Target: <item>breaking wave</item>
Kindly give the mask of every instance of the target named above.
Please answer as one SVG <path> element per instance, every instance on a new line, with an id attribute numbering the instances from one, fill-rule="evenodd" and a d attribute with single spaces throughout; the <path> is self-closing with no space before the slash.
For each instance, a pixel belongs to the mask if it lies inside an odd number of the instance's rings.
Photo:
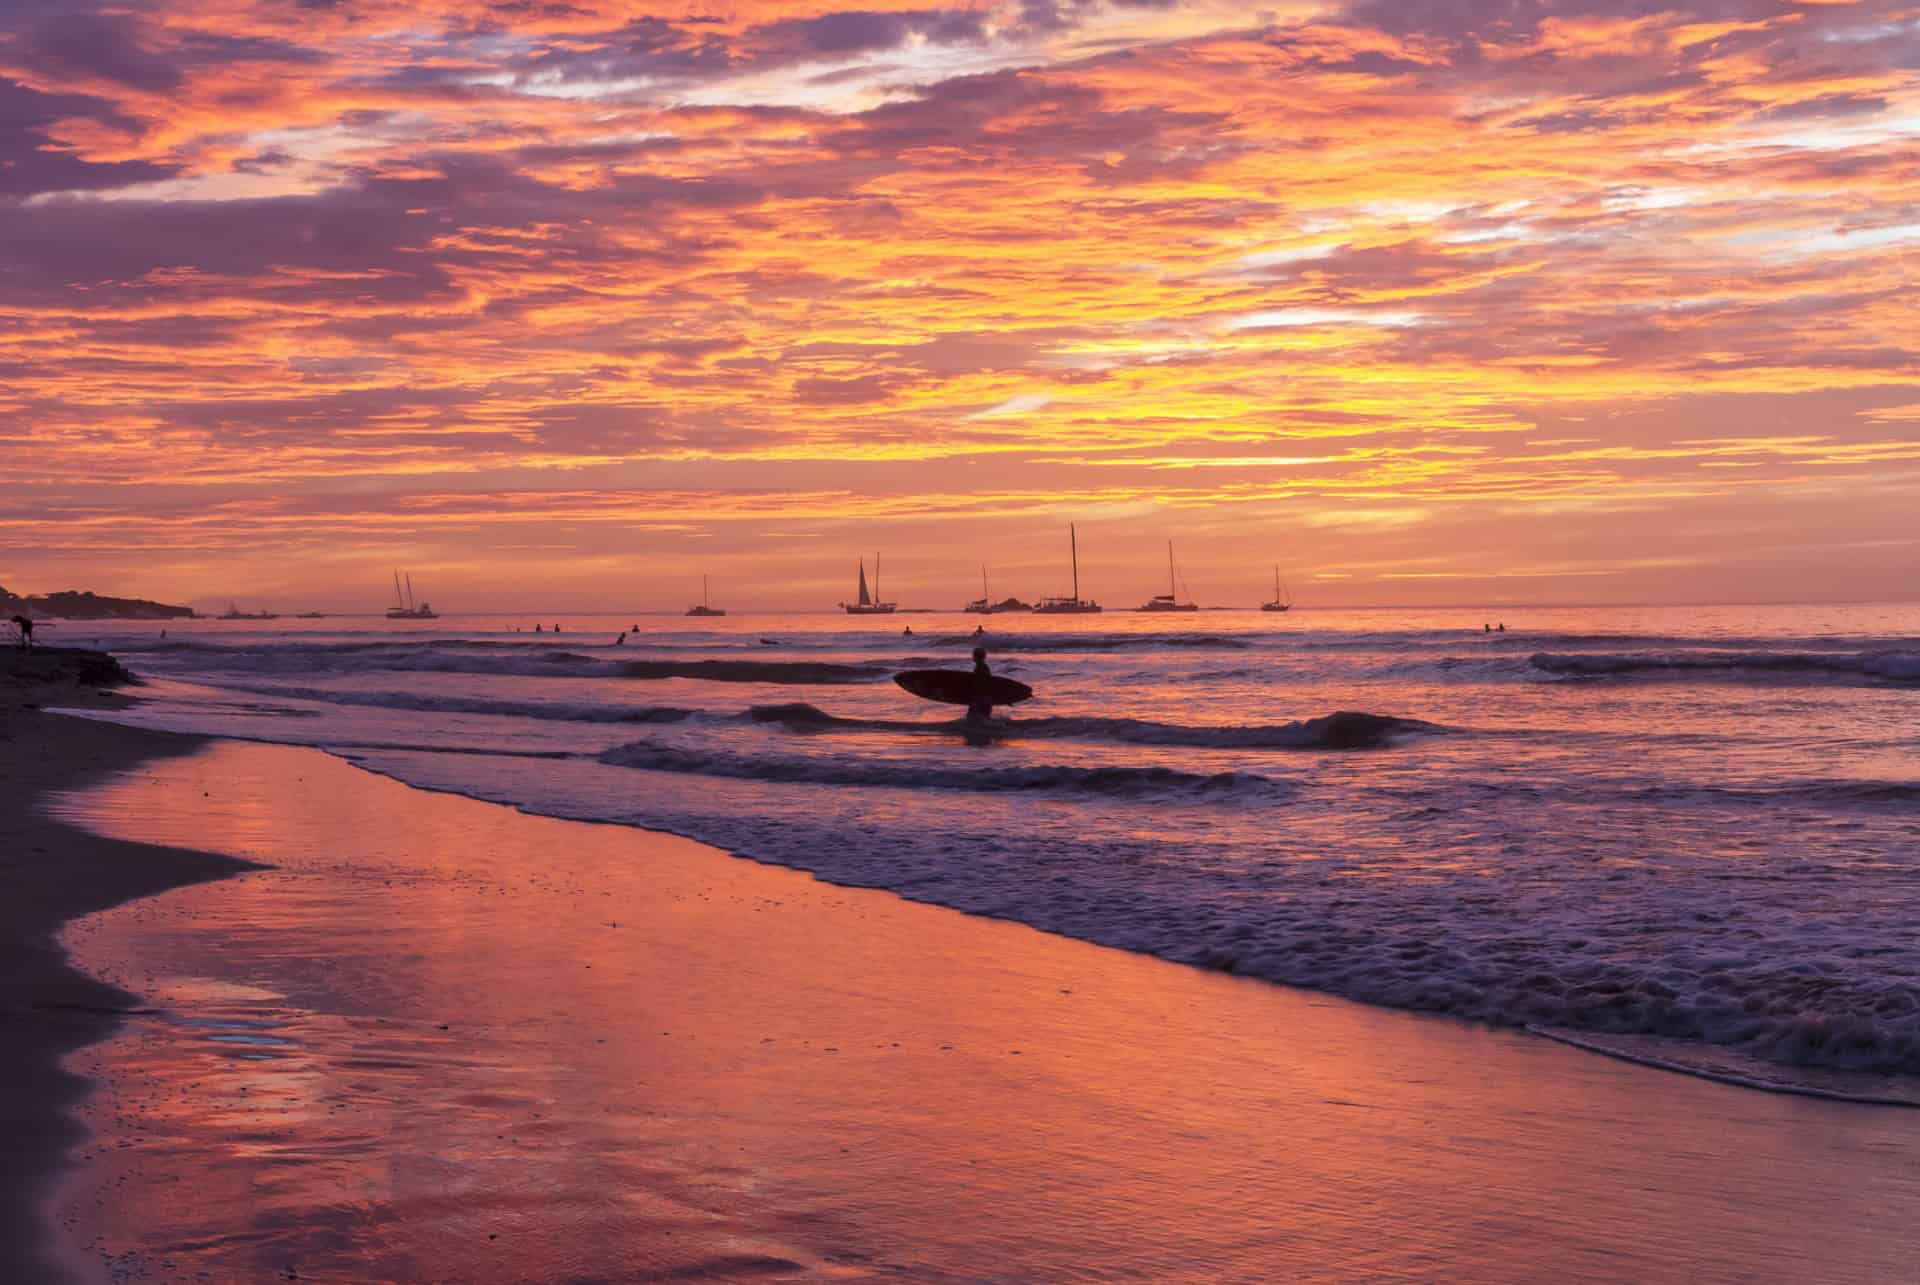
<path id="1" fill-rule="evenodd" d="M 1234 792 L 1278 793 L 1287 788 L 1281 783 L 1255 773 L 1191 773 L 1163 767 L 1081 767 L 1064 765 L 970 768 L 876 760 L 856 762 L 690 750 L 648 741 L 638 741 L 601 752 L 597 760 L 609 765 L 647 770 L 762 781 L 873 787 L 983 791 L 1051 791 L 1123 798 L 1178 793 L 1195 795 Z"/>
<path id="2" fill-rule="evenodd" d="M 1707 678 L 1719 676 L 1737 678 L 1745 674 L 1796 675 L 1920 682 L 1920 651 L 1891 650 L 1871 652 L 1833 652 L 1705 651 L 1606 653 L 1535 653 L 1530 659 L 1531 666 L 1546 673 L 1578 677 L 1617 677 L 1621 676 Z"/>
<path id="3" fill-rule="evenodd" d="M 1354 711 L 1340 711 L 1329 715 L 1280 725 L 1228 726 L 1193 726 L 1125 718 L 1075 717 L 996 720 L 991 726 L 995 739 L 1054 739 L 1114 742 L 1138 745 L 1230 749 L 1333 750 L 1384 748 L 1403 738 L 1448 730 L 1429 722 Z M 961 719 L 933 723 L 836 717 L 807 703 L 753 706 L 747 714 L 754 721 L 778 724 L 796 732 L 847 730 L 919 732 L 949 731 L 961 725 Z"/>

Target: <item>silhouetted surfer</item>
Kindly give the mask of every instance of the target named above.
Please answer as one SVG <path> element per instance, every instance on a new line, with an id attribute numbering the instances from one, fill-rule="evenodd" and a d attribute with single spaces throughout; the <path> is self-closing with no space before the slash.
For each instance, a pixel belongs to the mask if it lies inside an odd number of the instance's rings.
<path id="1" fill-rule="evenodd" d="M 10 618 L 19 631 L 21 650 L 31 650 L 33 639 L 33 621 L 23 615 L 16 614 Z"/>
<path id="2" fill-rule="evenodd" d="M 986 680 L 992 677 L 986 658 L 985 647 L 974 647 L 973 658 L 974 693 L 965 719 L 970 722 L 985 722 L 991 717 L 992 705 L 987 689 Z"/>

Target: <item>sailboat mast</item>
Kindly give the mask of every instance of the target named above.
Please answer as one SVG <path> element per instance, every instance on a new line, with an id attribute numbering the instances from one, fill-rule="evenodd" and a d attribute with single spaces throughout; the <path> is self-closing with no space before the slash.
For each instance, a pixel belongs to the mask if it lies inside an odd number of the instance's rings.
<path id="1" fill-rule="evenodd" d="M 406 583 L 406 606 L 410 611 L 415 609 L 415 599 L 411 584 L 411 580 L 410 573 L 406 573 L 405 579 Z"/>
<path id="2" fill-rule="evenodd" d="M 394 577 L 396 596 L 396 606 L 404 606 L 404 600 L 401 592 L 400 575 L 397 569 L 394 573 Z"/>
<path id="3" fill-rule="evenodd" d="M 1070 554 L 1072 565 L 1073 598 L 1077 603 L 1079 599 L 1077 568 L 1077 533 L 1074 525 L 1070 523 Z"/>
<path id="4" fill-rule="evenodd" d="M 880 569 L 880 556 L 876 551 L 876 568 L 874 580 L 874 597 L 876 604 L 885 600 L 881 592 Z"/>
<path id="5" fill-rule="evenodd" d="M 703 573 L 703 600 L 702 604 L 703 608 L 707 608 L 710 604 L 708 585 L 708 576 Z"/>
<path id="6" fill-rule="evenodd" d="M 1177 588 L 1175 582 L 1175 575 L 1172 544 L 1169 539 L 1168 546 L 1170 600 L 1177 600 Z"/>

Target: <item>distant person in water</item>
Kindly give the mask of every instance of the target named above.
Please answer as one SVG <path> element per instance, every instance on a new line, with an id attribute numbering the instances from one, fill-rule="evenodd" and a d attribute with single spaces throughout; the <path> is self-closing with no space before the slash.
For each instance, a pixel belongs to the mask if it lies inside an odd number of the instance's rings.
<path id="1" fill-rule="evenodd" d="M 31 650 L 33 639 L 33 621 L 23 615 L 16 614 L 10 618 L 19 632 L 21 650 Z"/>
<path id="2" fill-rule="evenodd" d="M 910 625 L 903 628 L 903 636 L 912 636 L 913 632 Z"/>
<path id="3" fill-rule="evenodd" d="M 973 636 L 978 637 L 983 637 L 986 632 L 983 625 L 977 625 L 975 630 L 973 632 Z"/>
<path id="4" fill-rule="evenodd" d="M 1489 623 L 1483 623 L 1483 631 L 1488 633 L 1493 632 L 1492 625 Z"/>
<path id="5" fill-rule="evenodd" d="M 621 632 L 617 638 L 614 645 L 619 646 L 623 646 L 627 636 L 627 632 Z"/>
<path id="6" fill-rule="evenodd" d="M 537 623 L 535 627 L 535 633 L 544 633 L 544 628 L 542 624 Z"/>
<path id="7" fill-rule="evenodd" d="M 974 664 L 972 672 L 975 679 L 973 697 L 968 707 L 966 718 L 968 722 L 983 722 L 991 717 L 992 705 L 987 692 L 987 682 L 992 676 L 986 657 L 985 647 L 975 647 L 972 653 Z"/>
<path id="8" fill-rule="evenodd" d="M 1506 627 L 1503 622 L 1500 622 L 1497 627 L 1497 632 L 1506 632 Z"/>

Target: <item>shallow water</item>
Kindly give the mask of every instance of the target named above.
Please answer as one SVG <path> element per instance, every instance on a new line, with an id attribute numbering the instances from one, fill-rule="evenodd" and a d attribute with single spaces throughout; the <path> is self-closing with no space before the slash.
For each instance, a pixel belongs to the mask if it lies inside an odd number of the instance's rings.
<path id="1" fill-rule="evenodd" d="M 1759 1094 L 1622 1065 L 1510 1032 L 1385 1012 L 834 886 L 618 826 L 580 826 L 407 788 L 307 750 L 223 743 L 57 802 L 58 815 L 110 834 L 267 860 L 275 868 L 126 905 L 74 925 L 68 939 L 82 965 L 139 993 L 154 1009 L 76 1059 L 103 1087 L 88 1105 L 95 1140 L 61 1213 L 103 1279 L 519 1282 L 688 1280 L 1137 1281 L 1854 1281 L 1903 1279 L 1920 1255 L 1920 1114 Z"/>
<path id="2" fill-rule="evenodd" d="M 965 664 L 978 616 L 566 619 L 561 635 L 523 633 L 505 618 L 288 622 L 103 630 L 101 639 L 156 682 L 127 721 L 322 746 L 398 779 L 549 813 L 668 829 L 760 858 L 1094 941 L 1388 1005 L 1523 1025 L 1713 1042 L 1737 1055 L 1792 1066 L 1920 1073 L 1920 607 L 1768 607 L 1510 611 L 1505 633 L 1482 630 L 1494 612 L 1205 612 L 1187 616 L 993 617 L 985 621 L 994 670 L 1033 685 L 1039 695 L 982 737 L 887 681 L 897 668 Z"/>

